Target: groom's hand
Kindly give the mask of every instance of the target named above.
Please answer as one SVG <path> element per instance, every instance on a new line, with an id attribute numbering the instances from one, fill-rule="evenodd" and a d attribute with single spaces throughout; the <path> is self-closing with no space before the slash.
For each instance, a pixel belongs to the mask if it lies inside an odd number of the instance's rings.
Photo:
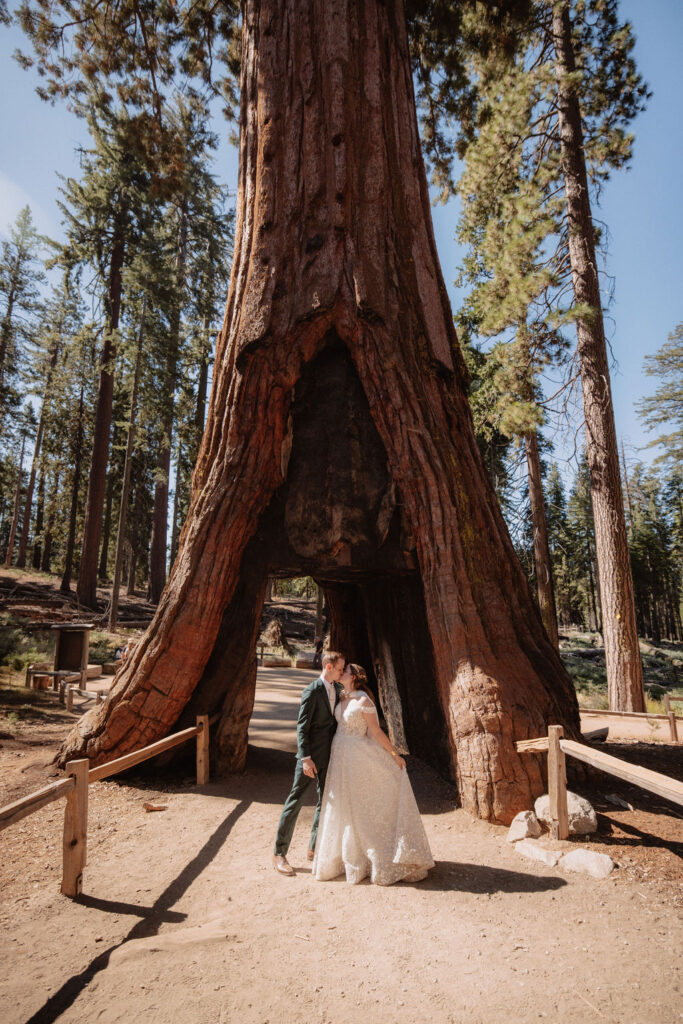
<path id="1" fill-rule="evenodd" d="M 316 777 L 317 771 L 314 761 L 311 757 L 306 757 L 302 759 L 302 766 L 304 774 L 312 778 Z"/>

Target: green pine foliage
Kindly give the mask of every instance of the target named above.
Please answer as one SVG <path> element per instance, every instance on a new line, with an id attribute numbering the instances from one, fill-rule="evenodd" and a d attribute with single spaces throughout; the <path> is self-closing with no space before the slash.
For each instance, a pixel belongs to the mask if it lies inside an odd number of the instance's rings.
<path id="1" fill-rule="evenodd" d="M 661 446 L 666 450 L 657 457 L 656 461 L 672 467 L 683 465 L 683 323 L 679 323 L 666 342 L 654 355 L 645 356 L 645 371 L 648 375 L 660 378 L 661 382 L 653 395 L 645 398 L 639 403 L 638 411 L 646 426 L 651 430 L 662 427 L 674 428 L 660 434 L 650 443 L 650 447 Z"/>

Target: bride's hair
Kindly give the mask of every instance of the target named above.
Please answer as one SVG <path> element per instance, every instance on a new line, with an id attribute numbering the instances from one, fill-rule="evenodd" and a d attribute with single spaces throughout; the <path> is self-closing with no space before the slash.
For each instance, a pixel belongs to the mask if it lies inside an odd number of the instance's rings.
<path id="1" fill-rule="evenodd" d="M 351 674 L 353 679 L 353 687 L 357 690 L 363 690 L 375 704 L 374 696 L 369 685 L 366 672 L 362 666 L 349 662 L 346 667 Z"/>

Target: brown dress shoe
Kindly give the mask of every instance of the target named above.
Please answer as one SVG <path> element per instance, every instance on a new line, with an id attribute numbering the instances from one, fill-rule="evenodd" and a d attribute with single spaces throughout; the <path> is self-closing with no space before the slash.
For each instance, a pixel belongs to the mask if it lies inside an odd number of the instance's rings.
<path id="1" fill-rule="evenodd" d="M 291 865 L 288 862 L 286 856 L 282 855 L 273 855 L 273 867 L 280 873 L 287 876 L 294 876 L 295 872 Z"/>

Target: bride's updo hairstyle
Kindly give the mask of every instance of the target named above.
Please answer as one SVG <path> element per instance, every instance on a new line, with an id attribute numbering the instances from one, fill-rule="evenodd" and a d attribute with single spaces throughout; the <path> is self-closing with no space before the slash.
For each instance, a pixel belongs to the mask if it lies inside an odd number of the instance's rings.
<path id="1" fill-rule="evenodd" d="M 346 667 L 352 676 L 354 690 L 363 690 L 369 697 L 374 705 L 375 701 L 374 696 L 368 682 L 366 673 L 362 666 L 349 662 Z"/>

